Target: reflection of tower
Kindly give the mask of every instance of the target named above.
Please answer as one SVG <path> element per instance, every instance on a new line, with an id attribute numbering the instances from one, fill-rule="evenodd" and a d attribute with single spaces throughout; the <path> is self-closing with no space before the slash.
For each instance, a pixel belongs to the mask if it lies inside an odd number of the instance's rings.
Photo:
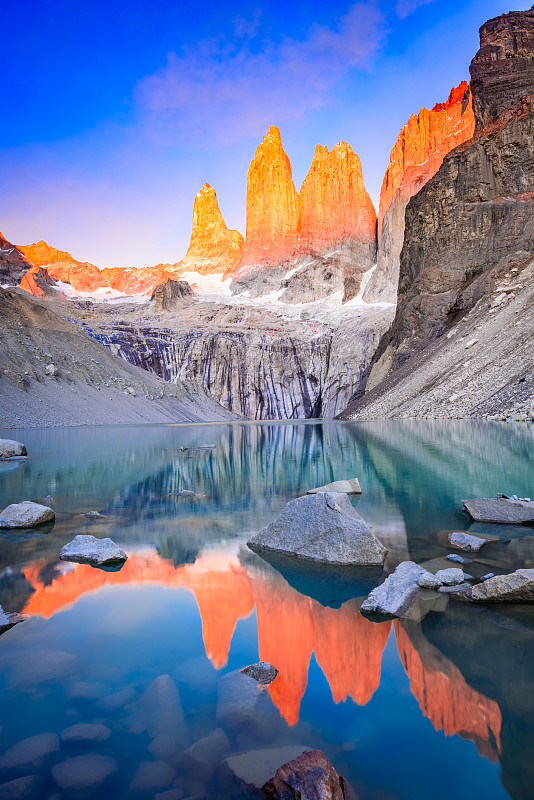
<path id="1" fill-rule="evenodd" d="M 410 681 L 410 687 L 421 708 L 423 714 L 429 718 L 436 730 L 443 730 L 446 735 L 457 734 L 474 742 L 480 754 L 486 756 L 492 761 L 496 761 L 500 752 L 500 735 L 502 719 L 499 707 L 494 701 L 478 693 L 467 684 L 458 668 L 425 638 L 420 625 L 395 621 L 394 625 L 399 654 Z"/>

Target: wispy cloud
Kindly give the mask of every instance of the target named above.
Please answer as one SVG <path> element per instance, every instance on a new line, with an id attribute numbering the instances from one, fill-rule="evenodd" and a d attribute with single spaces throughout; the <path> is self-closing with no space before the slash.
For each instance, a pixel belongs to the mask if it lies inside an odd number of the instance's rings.
<path id="1" fill-rule="evenodd" d="M 167 64 L 155 73 L 140 80 L 135 88 L 134 101 L 141 119 L 152 138 L 164 142 L 180 141 L 203 146 L 211 144 L 230 145 L 246 137 L 258 136 L 270 125 L 301 116 L 308 111 L 326 106 L 331 102 L 334 88 L 354 67 L 367 67 L 384 40 L 385 32 L 383 16 L 373 1 L 355 4 L 331 26 L 314 25 L 301 39 L 285 38 L 280 41 L 252 41 L 258 30 L 260 18 L 257 11 L 251 21 L 234 20 L 235 37 L 231 40 L 221 38 L 201 40 L 196 47 L 189 46 L 168 55 Z"/>
<path id="2" fill-rule="evenodd" d="M 403 19 L 408 16 L 415 11 L 420 7 L 435 1 L 433 0 L 398 0 L 396 7 L 396 12 L 399 17 Z"/>

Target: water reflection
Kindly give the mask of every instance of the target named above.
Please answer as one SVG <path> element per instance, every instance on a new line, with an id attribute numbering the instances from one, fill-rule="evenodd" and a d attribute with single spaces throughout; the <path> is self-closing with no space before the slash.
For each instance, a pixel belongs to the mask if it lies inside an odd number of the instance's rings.
<path id="1" fill-rule="evenodd" d="M 428 614 L 422 622 L 373 624 L 358 614 L 362 599 L 379 577 L 351 576 L 335 580 L 291 564 L 265 561 L 245 548 L 246 534 L 271 521 L 297 493 L 342 477 L 359 476 L 365 493 L 354 502 L 390 549 L 386 571 L 403 559 L 442 559 L 449 550 L 446 531 L 474 529 L 461 507 L 461 498 L 504 491 L 531 496 L 530 467 L 533 430 L 494 424 L 403 423 L 191 426 L 27 432 L 21 435 L 32 453 L 30 461 L 0 475 L 0 504 L 52 495 L 57 517 L 52 533 L 34 538 L 0 535 L 0 603 L 6 611 L 24 611 L 31 619 L 0 637 L 0 687 L 11 687 L 2 700 L 7 721 L 0 735 L 2 749 L 30 734 L 65 727 L 71 721 L 104 718 L 99 698 L 128 690 L 134 699 L 109 717 L 117 758 L 152 759 L 135 700 L 160 675 L 169 673 L 180 686 L 191 742 L 214 730 L 218 680 L 222 674 L 259 658 L 275 663 L 280 674 L 268 690 L 280 720 L 268 746 L 303 740 L 323 749 L 357 784 L 362 800 L 387 791 L 400 798 L 424 798 L 429 791 L 387 782 L 372 753 L 391 746 L 404 755 L 391 774 L 409 773 L 413 742 L 423 716 L 443 735 L 475 743 L 476 749 L 453 752 L 488 797 L 506 797 L 490 765 L 502 763 L 505 789 L 517 800 L 530 797 L 532 769 L 527 750 L 534 742 L 534 623 L 528 611 L 449 606 L 445 612 Z M 494 526 L 495 541 L 485 547 L 469 569 L 475 574 L 534 565 L 533 530 Z M 58 561 L 60 547 L 78 531 L 113 537 L 130 555 L 122 570 L 110 572 Z M 13 684 L 13 664 L 25 664 L 32 653 L 60 651 L 69 670 L 63 690 L 50 679 Z M 446 779 L 451 751 L 440 737 L 419 745 L 421 759 L 435 754 Z M 242 731 L 232 743 L 235 750 L 258 746 L 258 740 Z M 94 508 L 106 516 L 95 524 L 81 515 Z M 417 710 L 404 705 L 403 675 L 410 693 Z M 406 732 L 392 742 L 397 713 Z M 193 490 L 204 497 L 180 497 L 182 490 Z M 227 796 L 213 784 L 214 796 Z M 126 781 L 115 797 L 127 791 Z"/>

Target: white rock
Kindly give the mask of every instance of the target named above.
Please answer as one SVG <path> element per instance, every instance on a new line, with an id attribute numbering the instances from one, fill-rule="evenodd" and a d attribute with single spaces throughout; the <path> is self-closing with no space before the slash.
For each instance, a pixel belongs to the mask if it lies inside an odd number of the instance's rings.
<path id="1" fill-rule="evenodd" d="M 55 512 L 49 507 L 35 503 L 31 501 L 24 501 L 17 504 L 12 504 L 6 507 L 0 514 L 0 529 L 16 529 L 31 528 L 51 522 L 55 521 Z"/>
<path id="2" fill-rule="evenodd" d="M 480 537 L 471 535 L 463 532 L 453 532 L 448 535 L 449 543 L 454 547 L 461 550 L 475 552 L 481 549 L 482 546 L 487 543 L 487 540 Z"/>
<path id="3" fill-rule="evenodd" d="M 435 578 L 440 581 L 442 586 L 455 586 L 464 582 L 464 574 L 462 569 L 458 568 L 449 568 L 440 570 L 436 573 Z"/>
<path id="4" fill-rule="evenodd" d="M 439 589 L 440 586 L 442 586 L 442 582 L 436 576 L 431 573 L 426 572 L 419 578 L 418 583 L 419 587 L 429 589 Z"/>
<path id="5" fill-rule="evenodd" d="M 321 487 L 313 489 L 307 491 L 307 494 L 315 494 L 319 492 L 329 492 L 349 494 L 358 494 L 362 493 L 359 481 L 356 477 L 352 479 L 347 479 L 333 482 Z"/>
<path id="6" fill-rule="evenodd" d="M 410 607 L 414 603 L 420 592 L 418 581 L 423 574 L 428 572 L 412 561 L 406 561 L 398 565 L 394 573 L 388 576 L 382 584 L 374 589 L 362 605 L 361 612 L 366 615 L 376 614 L 385 616 L 396 617 L 402 616 Z"/>
<path id="7" fill-rule="evenodd" d="M 63 547 L 60 554 L 60 559 L 62 560 L 101 565 L 127 561 L 127 555 L 109 538 L 98 539 L 91 535 L 76 535 L 74 540 Z"/>
<path id="8" fill-rule="evenodd" d="M 5 439 L 0 439 L 0 458 L 10 458 L 16 456 L 27 456 L 27 451 L 26 446 L 18 441 Z"/>

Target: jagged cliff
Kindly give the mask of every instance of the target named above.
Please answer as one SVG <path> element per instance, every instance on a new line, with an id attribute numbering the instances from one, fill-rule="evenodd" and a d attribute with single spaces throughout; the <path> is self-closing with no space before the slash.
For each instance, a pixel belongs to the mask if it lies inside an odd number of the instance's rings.
<path id="1" fill-rule="evenodd" d="M 531 208 L 534 197 L 534 10 L 508 13 L 481 27 L 481 48 L 471 64 L 473 105 L 476 122 L 475 137 L 449 154 L 438 172 L 411 201 L 406 210 L 406 231 L 401 258 L 398 308 L 393 326 L 380 343 L 368 381 L 368 396 L 350 407 L 349 414 L 413 414 L 416 407 L 434 414 L 482 414 L 499 407 L 519 381 L 524 392 L 530 391 L 531 352 L 529 327 L 521 327 L 522 316 L 527 321 L 532 305 L 531 279 L 534 254 L 534 219 Z M 440 406 L 444 392 L 456 406 Z M 471 364 L 458 381 L 463 360 Z"/>
<path id="2" fill-rule="evenodd" d="M 202 274 L 224 273 L 232 270 L 242 254 L 244 245 L 243 236 L 236 230 L 228 230 L 219 208 L 215 190 L 206 182 L 195 198 L 193 212 L 192 234 L 188 250 L 185 257 L 175 265 L 176 272 L 193 271 Z"/>
<path id="3" fill-rule="evenodd" d="M 18 285 L 30 266 L 29 262 L 25 255 L 14 245 L 9 242 L 0 232 L 0 286 L 14 286 Z"/>
<path id="4" fill-rule="evenodd" d="M 415 195 L 439 169 L 447 153 L 472 137 L 475 125 L 470 89 L 465 81 L 451 91 L 449 98 L 445 103 L 439 103 L 431 110 L 422 108 L 418 115 L 412 115 L 401 131 L 392 151 L 381 189 L 378 223 L 378 263 L 364 294 L 366 302 L 396 302 L 400 258 L 404 237 L 406 207 L 411 197 Z"/>

